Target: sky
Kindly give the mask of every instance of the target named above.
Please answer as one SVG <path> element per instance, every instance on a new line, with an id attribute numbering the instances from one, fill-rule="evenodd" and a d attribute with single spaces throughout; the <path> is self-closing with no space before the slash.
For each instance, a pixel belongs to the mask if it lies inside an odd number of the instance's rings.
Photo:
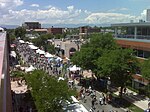
<path id="1" fill-rule="evenodd" d="M 123 23 L 129 22 L 133 19 L 135 23 L 141 19 L 145 20 L 146 16 L 146 9 L 150 9 L 150 0 L 0 0 L 0 24 L 13 25 L 20 25 L 24 22 L 35 21 L 37 21 L 43 24 L 96 24 L 104 24 Z"/>

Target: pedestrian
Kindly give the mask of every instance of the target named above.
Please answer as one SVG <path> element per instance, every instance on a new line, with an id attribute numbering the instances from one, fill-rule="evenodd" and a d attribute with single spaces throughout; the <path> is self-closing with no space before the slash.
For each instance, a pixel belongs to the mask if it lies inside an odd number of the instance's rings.
<path id="1" fill-rule="evenodd" d="M 106 105 L 106 98 L 104 94 L 105 93 L 102 93 L 103 97 L 103 104 Z"/>
<path id="2" fill-rule="evenodd" d="M 100 103 L 98 104 L 103 105 L 103 99 L 100 95 L 99 102 Z"/>
<path id="3" fill-rule="evenodd" d="M 124 91 L 124 93 L 125 95 L 127 90 L 125 86 Z"/>
<path id="4" fill-rule="evenodd" d="M 95 101 L 96 100 L 92 99 L 91 104 L 92 104 L 92 108 L 95 109 Z"/>

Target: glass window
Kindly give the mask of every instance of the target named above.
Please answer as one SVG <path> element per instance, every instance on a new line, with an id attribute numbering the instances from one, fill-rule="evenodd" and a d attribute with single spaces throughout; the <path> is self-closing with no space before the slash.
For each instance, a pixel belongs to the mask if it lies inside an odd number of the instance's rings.
<path id="1" fill-rule="evenodd" d="M 142 57 L 143 59 L 143 51 L 142 50 L 138 50 L 138 57 Z"/>
<path id="2" fill-rule="evenodd" d="M 148 51 L 144 51 L 144 58 L 149 58 L 150 56 L 150 52 Z"/>

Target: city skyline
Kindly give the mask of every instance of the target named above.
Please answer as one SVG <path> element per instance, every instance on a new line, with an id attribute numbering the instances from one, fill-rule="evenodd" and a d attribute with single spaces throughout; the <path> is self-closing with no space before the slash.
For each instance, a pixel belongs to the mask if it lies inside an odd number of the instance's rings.
<path id="1" fill-rule="evenodd" d="M 136 22 L 140 19 L 141 19 L 145 20 L 146 16 L 146 9 L 150 9 L 150 1 L 148 0 L 125 0 L 127 1 L 119 0 L 104 0 L 106 1 L 98 0 L 68 0 L 57 0 L 53 1 L 45 0 L 44 1 L 38 0 L 0 0 L 0 9 L 1 21 L 0 19 L 1 24 L 12 25 L 21 25 L 23 22 L 28 21 L 37 21 L 43 24 L 84 24 L 82 23 L 91 24 L 110 24 L 115 23 L 130 22 L 130 20 L 134 20 Z"/>

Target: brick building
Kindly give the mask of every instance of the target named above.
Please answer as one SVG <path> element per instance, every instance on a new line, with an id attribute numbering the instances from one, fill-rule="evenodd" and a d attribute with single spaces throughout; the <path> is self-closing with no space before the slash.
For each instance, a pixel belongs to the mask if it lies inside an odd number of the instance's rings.
<path id="1" fill-rule="evenodd" d="M 49 31 L 47 32 L 54 35 L 58 34 L 62 34 L 63 32 L 63 28 L 52 28 L 54 27 L 46 29 Z"/>

